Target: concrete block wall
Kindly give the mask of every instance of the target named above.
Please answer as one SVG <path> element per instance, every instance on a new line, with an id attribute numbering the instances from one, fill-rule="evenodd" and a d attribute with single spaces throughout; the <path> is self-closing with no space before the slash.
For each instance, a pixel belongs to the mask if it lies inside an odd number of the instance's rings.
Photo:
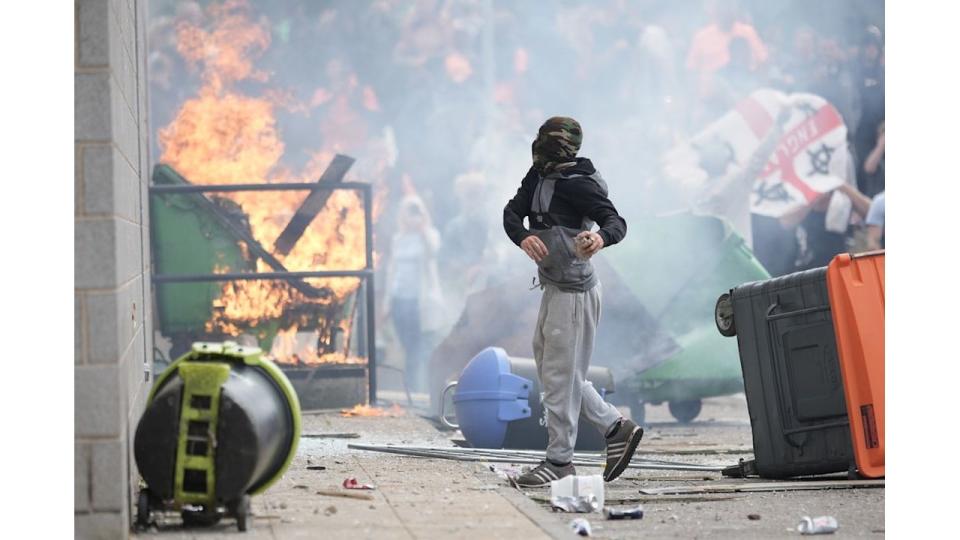
<path id="1" fill-rule="evenodd" d="M 75 460 L 75 535 L 77 539 L 128 538 L 131 524 L 137 475 L 132 449 L 133 434 L 151 383 L 147 362 L 152 356 L 148 206 L 148 150 L 145 21 L 145 0 L 76 0 L 75 5 Z"/>

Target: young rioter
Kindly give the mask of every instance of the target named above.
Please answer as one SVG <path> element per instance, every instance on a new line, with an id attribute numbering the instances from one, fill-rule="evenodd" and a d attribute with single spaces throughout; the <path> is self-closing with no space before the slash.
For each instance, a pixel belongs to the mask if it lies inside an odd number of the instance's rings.
<path id="1" fill-rule="evenodd" d="M 604 400 L 586 378 L 601 310 L 601 286 L 589 259 L 600 250 L 622 240 L 626 232 L 626 223 L 609 199 L 607 186 L 589 159 L 577 156 L 582 140 L 582 130 L 576 119 L 553 116 L 542 125 L 532 146 L 533 162 L 514 198 L 505 206 L 503 219 L 505 232 L 537 265 L 542 297 L 533 342 L 533 348 L 546 411 L 548 442 L 545 462 L 517 479 L 521 486 L 537 486 L 576 473 L 572 462 L 580 412 L 606 436 L 606 462 L 603 479 L 611 482 L 626 469 L 643 435 L 643 429 Z M 529 229 L 524 226 L 524 217 L 529 218 Z M 594 224 L 599 224 L 599 231 L 591 230 Z"/>

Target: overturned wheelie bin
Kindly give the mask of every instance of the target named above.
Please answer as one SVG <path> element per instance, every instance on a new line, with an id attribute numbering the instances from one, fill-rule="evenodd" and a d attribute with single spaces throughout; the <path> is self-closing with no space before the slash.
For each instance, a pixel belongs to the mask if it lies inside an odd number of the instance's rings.
<path id="1" fill-rule="evenodd" d="M 536 365 L 534 359 L 509 356 L 503 348 L 487 347 L 475 355 L 462 371 L 457 381 L 450 382 L 443 391 L 444 395 L 452 391 L 457 423 L 450 422 L 444 407 L 445 396 L 441 396 L 440 421 L 448 427 L 460 430 L 473 448 L 545 449 L 547 444 L 546 413 L 542 400 Z M 591 427 L 589 421 L 581 414 L 579 424 L 585 428 L 579 430 L 574 449 L 584 451 L 598 451 L 604 449 L 605 441 L 603 435 Z M 608 367 L 590 366 L 586 379 L 604 399 L 615 391 L 613 375 Z"/>
<path id="2" fill-rule="evenodd" d="M 719 297 L 715 309 L 716 326 L 722 336 L 735 336 L 744 377 L 747 403 L 750 414 L 755 458 L 724 471 L 724 475 L 775 478 L 845 472 L 855 476 L 877 478 L 885 476 L 884 334 L 885 255 L 882 251 L 855 255 L 843 253 L 836 256 L 827 266 L 733 287 Z"/>
<path id="3" fill-rule="evenodd" d="M 295 391 L 283 373 L 255 347 L 242 347 L 231 342 L 194 344 L 191 351 L 175 361 L 156 380 L 137 428 L 134 443 L 135 459 L 144 483 L 138 498 L 137 524 L 142 527 L 149 525 L 153 511 L 180 511 L 184 525 L 213 525 L 225 516 L 234 517 L 241 532 L 247 530 L 250 518 L 250 496 L 261 493 L 281 477 L 294 457 L 300 434 L 300 407 Z"/>
<path id="4" fill-rule="evenodd" d="M 725 290 L 745 282 L 766 279 L 769 275 L 740 236 L 724 219 L 679 212 L 668 216 L 631 219 L 631 240 L 604 251 L 604 255 L 638 299 L 645 305 L 661 328 L 672 335 L 681 349 L 656 365 L 618 381 L 620 401 L 630 406 L 634 420 L 644 420 L 644 404 L 668 403 L 671 414 L 680 422 L 690 422 L 699 415 L 703 398 L 733 394 L 743 390 L 743 380 L 736 344 L 719 336 L 714 329 L 713 315 L 717 290 Z"/>

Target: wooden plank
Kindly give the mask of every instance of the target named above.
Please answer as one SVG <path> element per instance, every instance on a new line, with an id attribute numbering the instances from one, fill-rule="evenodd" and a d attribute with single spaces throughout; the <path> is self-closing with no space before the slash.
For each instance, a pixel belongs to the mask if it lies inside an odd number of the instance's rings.
<path id="1" fill-rule="evenodd" d="M 315 494 L 334 497 L 347 498 L 362 500 L 374 500 L 373 496 L 367 493 L 363 493 L 336 489 L 320 489 Z"/>
<path id="2" fill-rule="evenodd" d="M 275 243 L 275 253 L 282 255 L 287 255 L 300 239 L 311 222 L 324 207 L 333 190 L 314 190 L 309 193 L 287 225 L 278 237 Z M 317 184 L 328 184 L 332 185 L 341 182 L 346 173 L 355 161 L 353 157 L 337 154 L 318 180 Z"/>

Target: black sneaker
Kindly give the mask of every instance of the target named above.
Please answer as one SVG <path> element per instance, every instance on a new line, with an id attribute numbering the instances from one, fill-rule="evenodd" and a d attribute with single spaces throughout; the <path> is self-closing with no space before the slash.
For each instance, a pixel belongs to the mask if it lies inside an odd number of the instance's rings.
<path id="1" fill-rule="evenodd" d="M 606 438 L 606 463 L 604 471 L 604 481 L 609 482 L 619 477 L 629 464 L 638 445 L 643 435 L 643 428 L 628 419 L 623 419 L 615 432 L 610 436 Z"/>
<path id="2" fill-rule="evenodd" d="M 564 477 L 577 474 L 572 463 L 562 467 L 553 464 L 548 461 L 544 461 L 540 465 L 517 478 L 516 482 L 519 487 L 537 487 L 549 485 L 551 481 L 557 480 Z"/>

